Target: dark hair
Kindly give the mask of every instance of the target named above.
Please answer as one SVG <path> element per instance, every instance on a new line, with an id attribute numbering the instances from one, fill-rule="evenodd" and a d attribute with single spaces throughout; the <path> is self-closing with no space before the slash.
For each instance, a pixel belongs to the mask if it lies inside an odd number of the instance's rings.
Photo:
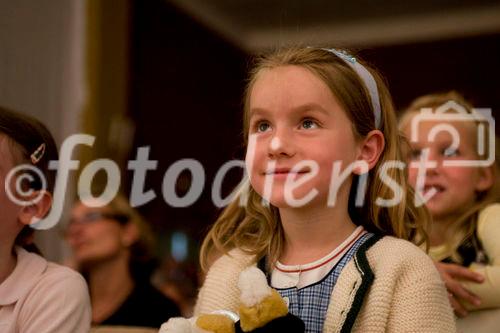
<path id="1" fill-rule="evenodd" d="M 157 265 L 156 259 L 154 256 L 155 238 L 150 225 L 139 213 L 136 209 L 131 206 L 127 197 L 122 194 L 117 194 L 109 203 L 107 206 L 114 214 L 126 217 L 125 221 L 117 219 L 116 220 L 123 225 L 129 223 L 135 224 L 139 232 L 139 238 L 131 245 L 130 249 L 129 270 L 132 277 L 136 283 L 140 283 L 144 281 L 148 281 Z"/>
<path id="2" fill-rule="evenodd" d="M 58 160 L 58 152 L 57 147 L 53 138 L 46 126 L 36 119 L 20 113 L 0 106 L 0 134 L 5 135 L 10 145 L 10 150 L 15 164 L 33 164 L 31 156 L 44 143 L 43 155 L 38 154 L 39 159 L 35 164 L 44 176 L 46 181 L 47 186 L 46 191 L 53 193 L 55 185 L 56 171 L 48 169 L 50 160 Z M 29 250 L 35 250 L 32 244 L 33 229 L 26 225 L 16 238 L 15 244 L 24 247 Z M 42 184 L 36 174 L 32 174 L 35 180 L 24 185 L 34 190 L 38 190 L 42 189 Z"/>
<path id="3" fill-rule="evenodd" d="M 135 208 L 131 206 L 128 198 L 122 193 L 117 193 L 113 199 L 102 208 L 104 209 L 102 215 L 117 222 L 122 226 L 134 224 L 138 231 L 138 238 L 129 246 L 130 256 L 128 264 L 130 274 L 135 283 L 141 283 L 145 281 L 149 281 L 153 272 L 159 264 L 154 252 L 156 243 L 156 238 L 150 225 Z M 104 185 L 98 183 L 92 185 L 92 193 L 94 194 L 103 192 Z M 85 278 L 88 278 L 89 267 L 84 264 L 79 267 L 80 271 Z M 83 204 L 80 197 L 76 202 L 80 202 Z"/>

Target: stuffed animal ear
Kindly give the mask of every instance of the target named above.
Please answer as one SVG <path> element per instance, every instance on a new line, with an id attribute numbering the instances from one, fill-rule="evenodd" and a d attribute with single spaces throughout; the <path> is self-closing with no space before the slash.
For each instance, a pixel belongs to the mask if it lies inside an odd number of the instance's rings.
<path id="1" fill-rule="evenodd" d="M 268 285 L 267 280 L 265 274 L 261 270 L 254 266 L 251 266 L 241 272 L 239 278 L 238 283 L 238 287 L 240 290 L 240 303 L 248 307 L 254 306 L 261 302 L 272 294 L 272 288 Z"/>
<path id="2" fill-rule="evenodd" d="M 246 332 L 250 332 L 257 328 L 265 326 L 266 324 L 275 319 L 281 317 L 286 316 L 288 312 L 287 306 L 284 300 L 275 289 L 271 289 L 271 293 L 253 306 L 248 306 L 244 304 L 241 305 L 239 310 L 241 327 Z"/>
<path id="3" fill-rule="evenodd" d="M 198 317 L 196 321 L 196 327 L 201 329 L 202 332 L 225 333 L 235 333 L 235 323 L 229 316 L 222 314 L 212 313 L 214 314 L 203 314 Z"/>
<path id="4" fill-rule="evenodd" d="M 236 324 L 236 332 L 298 332 L 303 333 L 306 329 L 301 319 L 288 313 L 288 308 L 286 303 L 279 293 L 268 285 L 266 277 L 264 273 L 256 267 L 252 266 L 241 273 L 239 279 L 238 286 L 241 292 L 239 314 L 241 319 Z"/>

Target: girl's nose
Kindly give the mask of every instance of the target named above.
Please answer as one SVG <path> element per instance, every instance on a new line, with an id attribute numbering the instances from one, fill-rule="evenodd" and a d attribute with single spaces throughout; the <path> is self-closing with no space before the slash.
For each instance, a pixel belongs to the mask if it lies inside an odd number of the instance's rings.
<path id="1" fill-rule="evenodd" d="M 427 174 L 431 175 L 435 175 L 439 173 L 441 169 L 443 161 L 442 155 L 438 152 L 432 149 L 429 149 L 427 153 L 427 159 L 426 157 L 427 165 L 426 170 Z"/>
<path id="2" fill-rule="evenodd" d="M 280 130 L 276 130 L 269 143 L 268 149 L 268 153 L 270 158 L 291 157 L 295 155 L 296 151 L 296 147 L 293 140 L 293 134 L 285 129 Z"/>

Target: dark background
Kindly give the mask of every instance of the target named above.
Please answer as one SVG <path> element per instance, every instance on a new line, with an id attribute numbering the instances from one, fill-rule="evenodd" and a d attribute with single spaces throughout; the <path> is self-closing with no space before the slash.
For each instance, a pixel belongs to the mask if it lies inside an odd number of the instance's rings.
<path id="1" fill-rule="evenodd" d="M 210 199 L 212 181 L 219 167 L 232 158 L 243 158 L 242 139 L 242 98 L 248 64 L 252 54 L 240 48 L 165 0 L 132 1 L 130 60 L 129 112 L 136 125 L 133 154 L 139 146 L 151 146 L 151 159 L 159 161 L 158 170 L 148 172 L 148 185 L 159 195 L 155 200 L 141 207 L 141 211 L 151 222 L 168 243 L 168 235 L 175 230 L 180 230 L 188 234 L 192 242 L 194 257 L 197 245 L 219 212 Z M 452 90 L 462 93 L 478 107 L 491 107 L 496 114 L 500 108 L 500 87 L 497 82 L 500 75 L 500 34 L 483 35 L 416 43 L 357 48 L 352 49 L 380 70 L 386 77 L 397 108 L 402 109 L 413 99 L 423 94 Z M 164 174 L 171 164 L 182 158 L 192 158 L 201 162 L 205 168 L 206 184 L 204 193 L 193 206 L 186 208 L 173 208 L 166 204 L 161 194 L 161 185 Z M 235 171 L 230 173 L 224 187 L 227 194 L 238 181 L 242 175 Z M 182 175 L 178 184 L 179 195 L 189 184 L 189 176 Z"/>

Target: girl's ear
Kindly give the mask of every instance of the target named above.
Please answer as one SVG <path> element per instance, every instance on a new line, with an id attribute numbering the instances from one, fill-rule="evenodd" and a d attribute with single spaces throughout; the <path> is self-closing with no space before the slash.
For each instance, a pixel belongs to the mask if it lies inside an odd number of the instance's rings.
<path id="1" fill-rule="evenodd" d="M 382 153 L 385 146 L 385 141 L 384 136 L 380 130 L 371 130 L 361 143 L 359 150 L 358 160 L 362 160 L 366 162 L 370 170 L 375 166 L 379 159 Z M 354 174 L 359 174 L 362 172 L 359 170 L 354 170 Z"/>
<path id="2" fill-rule="evenodd" d="M 483 168 L 479 168 L 479 177 L 477 182 L 476 183 L 476 191 L 481 192 L 488 190 L 493 186 L 495 180 L 494 173 L 492 167 L 487 167 Z"/>
<path id="3" fill-rule="evenodd" d="M 43 190 L 41 191 L 35 191 L 28 197 L 23 198 L 23 202 L 30 203 L 22 207 L 19 213 L 18 217 L 20 222 L 24 225 L 29 225 L 38 221 L 44 218 L 48 213 L 52 205 L 52 195 L 48 192 Z M 35 200 L 37 201 L 29 202 L 31 200 Z"/>
<path id="4" fill-rule="evenodd" d="M 128 223 L 124 225 L 123 229 L 122 240 L 122 244 L 127 247 L 129 247 L 136 242 L 139 238 L 140 233 L 137 224 L 132 222 L 128 222 Z"/>

